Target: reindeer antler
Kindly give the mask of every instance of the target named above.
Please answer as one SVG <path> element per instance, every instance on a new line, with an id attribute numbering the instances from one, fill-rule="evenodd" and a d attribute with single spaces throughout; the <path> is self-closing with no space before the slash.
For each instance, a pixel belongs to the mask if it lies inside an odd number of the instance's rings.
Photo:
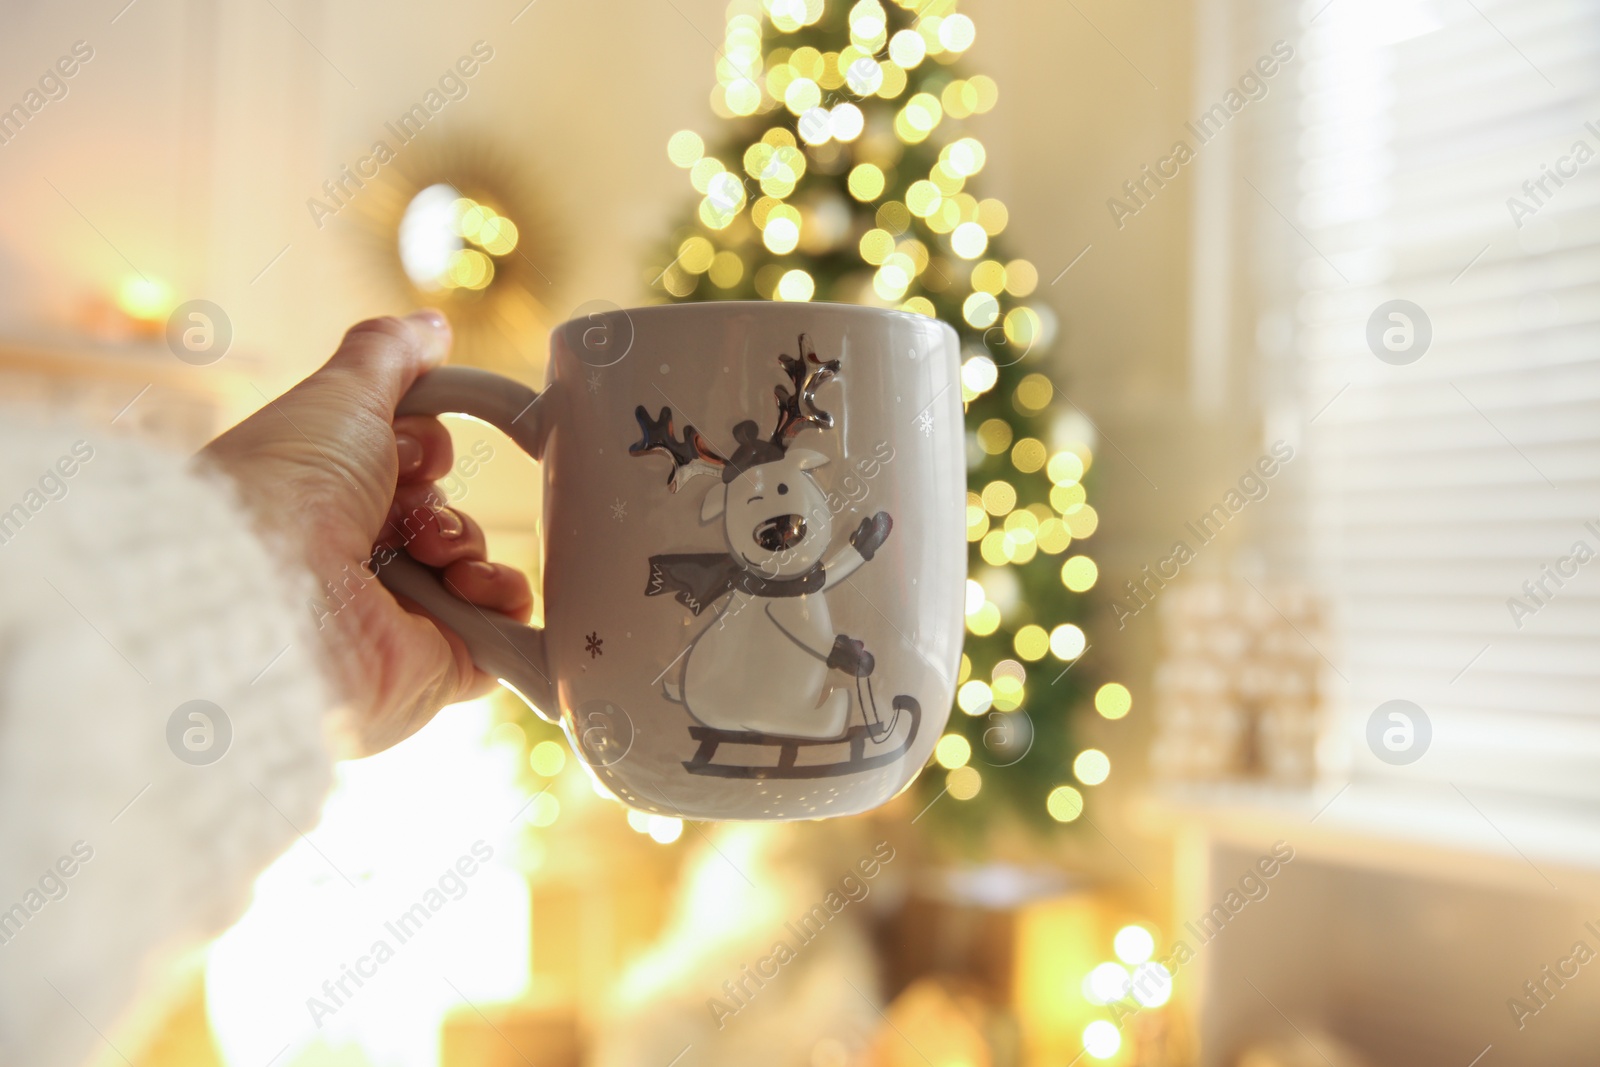
<path id="1" fill-rule="evenodd" d="M 663 407 L 658 418 L 652 422 L 645 407 L 641 404 L 636 408 L 635 415 L 643 434 L 642 440 L 629 448 L 630 455 L 639 456 L 655 453 L 666 455 L 672 459 L 673 467 L 668 479 L 669 490 L 675 494 L 689 479 L 701 474 L 720 474 L 726 461 L 714 451 L 702 435 L 691 425 L 686 425 L 681 440 L 675 439 L 671 410 L 667 407 Z"/>
<path id="2" fill-rule="evenodd" d="M 801 333 L 798 339 L 799 358 L 794 358 L 780 353 L 779 360 L 793 387 L 793 393 L 781 385 L 774 389 L 780 417 L 770 441 L 781 448 L 787 448 L 789 440 L 810 424 L 825 429 L 833 426 L 832 415 L 817 408 L 815 402 L 815 390 L 833 379 L 840 369 L 840 360 L 822 361 L 818 359 L 807 334 Z"/>

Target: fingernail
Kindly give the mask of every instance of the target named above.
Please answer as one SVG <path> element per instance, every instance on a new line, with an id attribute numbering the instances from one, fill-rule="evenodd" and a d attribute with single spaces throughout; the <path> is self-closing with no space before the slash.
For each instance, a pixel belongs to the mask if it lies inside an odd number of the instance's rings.
<path id="1" fill-rule="evenodd" d="M 419 440 L 408 434 L 398 432 L 395 436 L 399 470 L 401 474 L 410 474 L 420 468 L 424 458 L 422 445 Z"/>
<path id="2" fill-rule="evenodd" d="M 490 580 L 496 578 L 498 572 L 492 564 L 484 561 L 472 561 L 466 564 L 466 569 L 471 573 L 481 579 Z"/>
<path id="3" fill-rule="evenodd" d="M 435 507 L 434 516 L 440 537 L 450 540 L 458 538 L 464 533 L 465 527 L 462 519 L 455 511 L 446 507 Z"/>
<path id="4" fill-rule="evenodd" d="M 428 366 L 434 367 L 444 363 L 451 347 L 452 332 L 448 321 L 441 311 L 429 308 L 411 313 L 407 319 L 425 328 L 423 359 Z"/>

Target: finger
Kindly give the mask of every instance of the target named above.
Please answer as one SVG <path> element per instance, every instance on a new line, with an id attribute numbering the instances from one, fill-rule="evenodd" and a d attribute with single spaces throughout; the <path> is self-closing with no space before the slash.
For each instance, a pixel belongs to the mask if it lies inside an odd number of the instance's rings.
<path id="1" fill-rule="evenodd" d="M 487 555 L 485 536 L 480 526 L 467 515 L 450 507 L 434 485 L 402 486 L 397 492 L 396 507 L 386 532 L 399 537 L 399 542 L 414 559 L 428 566 L 444 567 L 459 560 L 485 559 Z"/>
<path id="2" fill-rule="evenodd" d="M 376 542 L 377 545 L 398 549 L 406 547 L 438 519 L 436 510 L 449 508 L 448 498 L 435 483 L 414 483 L 398 485 Z M 445 519 L 446 529 L 451 529 L 453 520 L 460 517 L 453 513 Z"/>
<path id="3" fill-rule="evenodd" d="M 422 373 L 443 363 L 449 352 L 452 336 L 448 322 L 440 311 L 425 309 L 400 318 L 386 317 L 367 320 L 352 326 L 329 361 L 302 384 L 308 387 L 330 382 L 348 383 L 358 386 L 358 393 L 386 418 L 391 418 L 400 399 Z"/>
<path id="4" fill-rule="evenodd" d="M 480 607 L 511 616 L 522 622 L 527 622 L 531 616 L 533 601 L 531 587 L 525 575 L 516 568 L 480 560 L 460 560 L 449 565 L 443 572 L 445 585 L 458 596 Z"/>
<path id="5" fill-rule="evenodd" d="M 394 420 L 393 426 L 399 467 L 398 472 L 400 485 L 435 481 L 450 472 L 453 459 L 453 444 L 448 430 L 438 419 L 428 416 L 402 416 Z"/>

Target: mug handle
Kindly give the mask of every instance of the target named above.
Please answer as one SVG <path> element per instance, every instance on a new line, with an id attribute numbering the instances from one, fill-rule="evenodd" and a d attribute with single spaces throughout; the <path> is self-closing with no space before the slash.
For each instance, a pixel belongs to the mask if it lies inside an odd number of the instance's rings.
<path id="1" fill-rule="evenodd" d="M 401 549 L 378 565 L 378 578 L 390 592 L 415 602 L 463 639 L 476 666 L 515 690 L 544 719 L 557 722 L 554 682 L 550 675 L 543 630 L 519 622 L 503 614 L 473 605 L 448 588 L 438 570 L 419 563 Z M 514 380 L 479 369 L 464 367 L 443 367 L 422 375 L 397 405 L 396 416 L 457 414 L 472 417 L 496 426 L 533 459 L 539 460 L 546 430 L 544 423 L 548 405 L 539 403 L 542 394 Z"/>

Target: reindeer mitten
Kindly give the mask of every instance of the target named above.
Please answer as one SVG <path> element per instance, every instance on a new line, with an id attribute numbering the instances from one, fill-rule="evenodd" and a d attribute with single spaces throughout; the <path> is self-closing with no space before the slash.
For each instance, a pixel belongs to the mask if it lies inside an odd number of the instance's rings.
<path id="1" fill-rule="evenodd" d="M 870 517 L 864 519 L 850 536 L 850 543 L 865 560 L 871 560 L 876 550 L 886 541 L 892 526 L 892 518 L 885 512 L 881 511 Z"/>
<path id="2" fill-rule="evenodd" d="M 850 638 L 845 634 L 836 635 L 835 642 L 826 662 L 828 666 L 858 678 L 867 677 L 872 673 L 875 666 L 875 658 L 866 650 L 862 641 Z"/>

